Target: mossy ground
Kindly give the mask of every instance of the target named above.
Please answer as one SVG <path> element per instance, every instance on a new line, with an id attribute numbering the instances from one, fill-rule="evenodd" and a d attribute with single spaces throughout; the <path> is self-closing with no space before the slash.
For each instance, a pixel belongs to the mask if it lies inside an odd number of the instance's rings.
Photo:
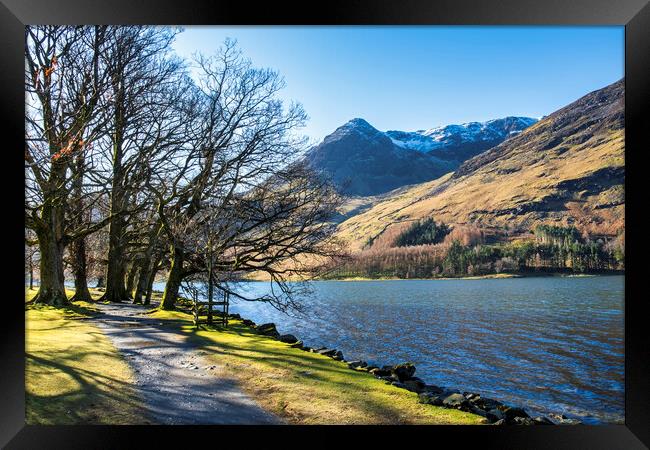
<path id="1" fill-rule="evenodd" d="M 238 380 L 243 389 L 266 409 L 277 414 L 291 424 L 480 424 L 482 417 L 456 410 L 419 404 L 416 394 L 387 384 L 365 372 L 351 370 L 343 363 L 318 354 L 306 352 L 257 333 L 237 320 L 231 320 L 227 328 L 200 325 L 198 329 L 192 324 L 190 315 L 177 311 L 156 311 L 151 313 L 158 319 L 173 323 L 192 340 L 208 353 L 207 357 L 224 368 L 220 376 L 229 376 Z"/>
<path id="2" fill-rule="evenodd" d="M 133 375 L 128 365 L 103 333 L 87 319 L 96 311 L 92 303 L 76 302 L 68 308 L 59 308 L 30 304 L 29 300 L 36 294 L 37 290 L 26 290 L 26 370 L 25 374 L 26 396 L 26 423 L 31 424 L 51 425 L 84 424 L 146 424 L 138 395 L 133 386 Z M 98 296 L 99 292 L 93 292 L 94 296 Z"/>

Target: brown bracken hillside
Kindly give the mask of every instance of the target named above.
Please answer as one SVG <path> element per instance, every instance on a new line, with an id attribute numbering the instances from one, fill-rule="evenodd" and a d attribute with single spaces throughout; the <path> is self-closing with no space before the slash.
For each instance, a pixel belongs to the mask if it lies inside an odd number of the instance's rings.
<path id="1" fill-rule="evenodd" d="M 456 171 L 436 180 L 397 190 L 376 201 L 373 205 L 339 224 L 338 235 L 349 243 L 351 251 L 358 250 L 391 227 L 403 227 L 404 223 L 428 217 L 452 225 L 475 224 L 489 234 L 515 236 L 528 233 L 536 224 L 571 225 L 591 235 L 615 236 L 624 230 L 624 79 L 602 89 L 590 93 L 547 117 L 496 147 L 465 162 Z"/>

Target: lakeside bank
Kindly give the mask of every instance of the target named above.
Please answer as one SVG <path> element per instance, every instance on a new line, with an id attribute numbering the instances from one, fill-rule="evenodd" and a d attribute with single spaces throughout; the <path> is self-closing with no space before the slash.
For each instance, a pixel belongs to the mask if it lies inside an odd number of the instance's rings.
<path id="1" fill-rule="evenodd" d="M 410 280 L 414 281 L 458 280 L 473 280 L 496 279 L 525 278 L 548 278 L 557 277 L 562 278 L 566 277 L 575 278 L 604 276 L 621 275 L 625 276 L 625 271 L 608 271 L 584 273 L 577 272 L 531 271 L 530 272 L 508 273 L 498 273 L 470 276 L 466 275 L 462 276 L 440 276 L 424 278 L 418 277 L 410 278 L 388 277 L 364 277 L 360 276 L 340 277 L 314 277 L 308 278 L 288 277 L 287 282 L 311 281 L 405 281 Z M 253 275 L 235 281 L 243 282 L 268 282 L 267 275 Z"/>
<path id="2" fill-rule="evenodd" d="M 350 371 L 369 374 L 386 385 L 418 394 L 418 403 L 426 405 L 471 413 L 483 418 L 480 423 L 499 425 L 574 425 L 582 423 L 578 420 L 568 418 L 562 414 L 552 413 L 547 416 L 539 416 L 531 417 L 523 408 L 506 404 L 474 392 L 470 392 L 427 384 L 421 379 L 415 376 L 416 368 L 413 364 L 408 362 L 391 365 L 376 366 L 360 360 L 347 361 L 341 351 L 333 348 L 322 347 L 314 348 L 306 346 L 295 336 L 291 334 L 279 334 L 274 323 L 267 323 L 259 325 L 248 319 L 242 319 L 237 313 L 229 317 L 267 337 L 288 345 L 293 349 L 298 349 L 311 354 L 324 356 L 345 364 Z"/>
<path id="3" fill-rule="evenodd" d="M 220 350 L 224 347 L 230 346 L 233 344 L 226 340 L 221 342 L 216 349 L 221 353 L 221 357 L 219 359 L 215 359 L 215 362 L 224 361 L 227 356 L 233 356 L 234 358 L 232 362 L 233 367 L 237 367 L 242 364 L 240 368 L 244 369 L 239 372 L 243 378 L 241 382 L 246 384 L 259 381 L 260 380 L 251 380 L 250 371 L 251 368 L 256 368 L 254 372 L 254 376 L 265 376 L 264 373 L 274 373 L 265 382 L 261 382 L 262 389 L 256 393 L 254 390 L 249 392 L 252 397 L 267 397 L 268 395 L 263 388 L 265 386 L 271 391 L 276 390 L 276 382 L 280 380 L 282 384 L 288 381 L 283 379 L 283 370 L 278 366 L 277 355 L 273 358 L 274 355 L 269 355 L 261 348 L 259 346 L 260 341 L 256 340 L 255 345 L 249 343 L 245 345 L 238 341 L 236 355 L 230 355 L 230 351 L 225 352 Z M 210 327 L 214 329 L 204 329 L 192 330 L 191 315 L 188 314 L 181 311 L 175 311 L 171 314 L 178 315 L 179 316 L 173 319 L 178 323 L 173 324 L 175 328 L 181 328 L 186 327 L 189 334 L 188 338 L 193 338 L 202 332 L 206 332 L 213 337 L 217 337 L 220 339 L 224 339 L 233 335 L 232 331 L 235 331 L 239 333 L 256 335 L 263 334 L 264 329 L 259 329 L 252 327 L 250 321 L 240 318 L 236 318 L 236 315 L 233 315 L 234 320 L 231 325 L 236 326 L 244 325 L 248 329 L 238 330 L 222 330 L 217 327 Z M 404 388 L 399 384 L 405 381 L 409 381 L 417 387 L 417 386 L 421 380 L 415 379 L 407 380 L 409 379 L 400 379 L 398 374 L 392 374 L 392 370 L 395 366 L 384 365 L 385 362 L 391 362 L 391 358 L 394 362 L 398 362 L 401 358 L 396 361 L 389 355 L 388 359 L 384 358 L 374 359 L 373 361 L 375 365 L 380 367 L 373 367 L 369 364 L 365 368 L 354 367 L 357 371 L 368 372 L 373 369 L 380 369 L 386 371 L 383 373 L 371 373 L 372 376 L 378 375 L 377 380 L 383 383 L 387 383 L 398 388 Z M 430 393 L 434 393 L 438 397 L 448 391 L 457 391 L 455 392 L 449 392 L 450 396 L 452 393 L 470 395 L 472 398 L 479 397 L 476 393 L 481 392 L 484 386 L 478 386 L 474 385 L 474 395 L 470 392 L 461 392 L 457 389 L 453 389 L 439 388 L 444 390 L 441 392 L 437 392 L 433 389 L 429 390 Z M 337 353 L 333 348 L 326 349 L 326 348 L 317 347 L 319 340 L 314 340 L 313 338 L 309 340 L 309 344 L 313 346 L 314 353 L 319 353 L 317 352 L 325 353 L 325 356 L 332 359 L 331 356 Z M 298 373 L 294 375 L 295 380 L 289 380 L 286 390 L 291 390 L 292 387 L 295 388 L 297 382 L 306 382 L 304 374 Z M 309 410 L 301 410 L 299 407 L 295 407 L 300 412 L 295 416 L 303 419 L 303 422 L 295 422 L 298 423 L 320 423 L 316 418 L 314 422 L 310 422 L 304 417 L 308 417 Z M 245 354 L 243 355 L 246 352 L 251 352 L 256 355 L 263 356 L 262 360 L 267 357 L 274 359 L 275 366 L 267 361 L 263 362 L 263 361 L 251 358 L 246 358 Z M 161 322 L 166 328 L 173 323 L 168 323 L 169 318 L 161 317 Z M 343 363 L 343 367 L 349 369 L 349 363 L 355 363 L 355 361 L 339 361 L 339 363 Z M 198 342 L 195 346 L 200 347 L 206 345 L 213 345 L 208 342 Z M 461 386 L 466 385 L 463 383 L 455 384 L 457 383 L 453 381 L 447 386 Z M 289 346 L 291 348 L 293 344 L 284 343 L 280 342 L 281 343 L 276 343 L 283 347 Z M 559 411 L 553 408 L 548 408 L 547 410 L 541 412 L 548 415 L 548 412 L 553 411 Z M 267 405 L 267 408 L 272 408 L 277 407 L 278 404 L 282 405 L 282 402 L 274 404 Z M 354 345 L 351 350 L 347 347 L 344 346 L 341 348 L 348 348 L 348 349 L 352 355 L 356 353 Z M 157 318 L 156 314 L 159 314 L 156 310 L 151 309 L 153 315 L 151 317 Z M 271 353 L 277 352 L 275 348 L 271 345 L 270 352 Z M 493 391 L 490 396 L 496 398 L 505 398 L 503 397 L 495 396 Z M 282 326 L 283 321 L 281 320 L 278 322 L 281 329 L 285 327 Z M 234 371 L 231 375 L 236 378 L 238 371 Z M 402 423 L 427 423 L 426 421 L 424 422 L 399 422 Z M 231 332 L 226 335 L 222 335 L 223 331 L 231 331 Z M 309 408 L 309 401 L 306 401 L 305 404 L 307 409 Z M 311 393 L 308 392 L 305 398 L 310 398 Z M 434 383 L 441 380 L 436 380 L 437 376 L 433 378 Z M 296 401 L 300 401 L 300 399 L 293 399 L 289 403 Z M 433 398 L 432 398 L 433 403 L 439 401 Z M 352 422 L 344 422 L 347 423 L 358 423 L 353 420 Z M 364 353 L 356 355 L 363 357 Z M 448 385 L 442 379 L 443 385 Z M 423 377 L 431 380 L 430 376 Z M 162 315 L 166 314 L 166 312 L 160 312 Z M 153 300 L 157 299 L 158 295 L 156 295 Z M 326 392 L 326 396 L 332 394 Z M 440 398 L 441 402 L 446 398 Z M 418 367 L 422 361 L 417 363 Z M 362 366 L 364 364 L 357 364 L 358 366 Z M 418 400 L 416 395 L 415 400 L 416 402 Z M 519 404 L 516 401 L 512 404 Z M 334 341 L 334 345 L 339 346 Z M 339 359 L 343 359 L 342 354 Z M 469 402 L 469 397 L 465 399 Z M 463 401 L 461 399 L 457 398 L 457 400 Z M 258 363 L 262 365 L 258 367 Z M 270 381 L 270 385 L 266 383 Z M 491 383 L 488 388 L 493 385 Z M 282 392 L 282 388 L 278 391 Z M 241 320 L 241 323 L 236 322 Z M 404 361 L 409 360 L 405 358 Z M 94 291 L 93 294 L 97 294 Z M 176 319 L 180 319 L 177 322 Z M 412 375 L 410 378 L 414 378 Z M 317 395 L 318 398 L 321 395 Z M 525 405 L 527 403 L 521 403 Z M 291 411 L 293 408 L 289 408 Z M 213 333 L 215 331 L 218 333 Z"/>
<path id="4" fill-rule="evenodd" d="M 280 333 L 293 333 L 311 347 L 325 346 L 340 349 L 347 358 L 380 366 L 409 361 L 417 366 L 417 376 L 434 385 L 458 387 L 515 405 L 523 405 L 531 414 L 542 415 L 559 412 L 589 424 L 622 423 L 624 410 L 623 295 L 625 279 L 621 276 L 596 277 L 540 277 L 476 280 L 322 281 L 310 283 L 310 289 L 296 297 L 304 313 L 284 314 L 263 303 L 235 301 L 229 310 L 260 323 L 275 322 Z M 270 294 L 269 283 L 234 283 L 232 289 L 250 299 Z"/>
<path id="5" fill-rule="evenodd" d="M 418 403 L 418 395 L 386 383 L 365 372 L 350 370 L 346 364 L 322 354 L 306 352 L 265 335 L 234 318 L 227 328 L 201 326 L 197 329 L 193 324 L 191 315 L 181 311 L 162 311 L 142 307 L 143 317 L 155 318 L 161 326 L 177 334 L 205 352 L 205 357 L 221 368 L 218 375 L 211 373 L 207 376 L 226 376 L 236 380 L 241 388 L 265 409 L 294 424 L 480 424 L 485 420 L 480 416 L 462 411 Z M 68 316 L 68 309 L 27 305 L 27 327 L 33 329 L 45 320 L 65 320 L 71 324 L 69 328 L 38 326 L 40 331 L 27 333 L 28 357 L 39 347 L 39 364 L 27 371 L 28 416 L 31 423 L 146 423 L 137 394 L 133 388 L 133 373 L 128 364 L 93 323 L 96 312 L 89 303 L 84 309 L 78 308 L 76 314 Z M 50 342 L 64 341 L 65 352 L 84 355 L 81 359 L 62 358 L 58 348 L 48 352 Z M 40 391 L 47 383 L 46 376 L 58 379 L 57 388 L 64 394 L 44 395 Z M 103 376 L 120 372 L 118 393 L 114 383 L 103 383 Z M 121 410 L 122 403 L 108 396 L 126 395 L 124 405 L 131 405 L 133 409 Z M 51 411 L 67 411 L 69 418 L 61 418 Z M 76 336 L 76 326 L 83 326 L 83 339 Z M 93 360 L 93 369 L 85 367 L 83 362 Z M 79 379 L 86 381 L 83 390 L 79 385 Z M 104 343 L 98 351 L 94 342 Z M 93 297 L 98 297 L 100 292 L 92 290 Z M 42 369 L 44 365 L 50 368 L 47 373 Z M 90 411 L 97 411 L 97 415 L 89 415 Z"/>

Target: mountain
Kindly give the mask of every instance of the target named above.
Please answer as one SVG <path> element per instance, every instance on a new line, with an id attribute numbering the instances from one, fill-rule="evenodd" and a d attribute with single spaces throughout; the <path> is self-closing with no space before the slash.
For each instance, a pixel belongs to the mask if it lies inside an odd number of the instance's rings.
<path id="1" fill-rule="evenodd" d="M 362 196 L 382 194 L 400 187 L 432 180 L 455 169 L 465 160 L 497 145 L 534 123 L 535 119 L 523 117 L 509 117 L 481 123 L 475 122 L 459 125 L 454 125 L 414 132 L 393 131 L 381 132 L 359 117 L 351 120 L 326 137 L 321 144 L 311 149 L 307 156 L 310 165 L 330 176 L 344 194 Z"/>
<path id="2" fill-rule="evenodd" d="M 311 166 L 328 175 L 340 188 L 346 194 L 363 196 L 381 194 L 402 186 L 434 179 L 454 169 L 453 164 L 433 156 L 416 151 L 397 147 L 386 134 L 377 130 L 364 120 L 358 118 L 349 121 L 324 139 L 322 143 L 311 149 L 307 155 L 307 160 Z"/>
<path id="3" fill-rule="evenodd" d="M 452 125 L 413 132 L 387 131 L 386 134 L 400 147 L 427 153 L 446 160 L 455 161 L 459 163 L 501 143 L 508 138 L 514 136 L 535 123 L 537 119 L 526 117 L 508 117 L 484 122 L 471 122 L 458 125 Z"/>
<path id="4" fill-rule="evenodd" d="M 404 188 L 369 205 L 360 213 L 340 223 L 338 234 L 356 248 L 394 226 L 427 217 L 453 225 L 473 223 L 490 233 L 515 235 L 528 233 L 535 224 L 571 225 L 595 235 L 614 236 L 624 230 L 624 79 L 602 89 L 590 93 L 548 116 L 498 145 L 462 163 L 455 172 L 435 180 Z"/>

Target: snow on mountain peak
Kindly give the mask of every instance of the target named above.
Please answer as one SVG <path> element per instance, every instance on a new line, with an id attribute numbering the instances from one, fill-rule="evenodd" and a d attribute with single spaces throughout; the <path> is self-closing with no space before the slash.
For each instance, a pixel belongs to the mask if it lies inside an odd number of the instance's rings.
<path id="1" fill-rule="evenodd" d="M 387 136 L 383 133 L 375 128 L 362 118 L 353 118 L 338 128 L 324 139 L 324 142 L 334 141 L 346 136 L 356 135 L 369 140 L 387 140 Z"/>
<path id="2" fill-rule="evenodd" d="M 459 145 L 468 143 L 501 141 L 512 135 L 517 134 L 536 122 L 537 119 L 526 117 L 507 117 L 499 119 L 495 119 L 484 122 L 470 122 L 450 125 L 412 132 L 391 131 L 385 132 L 397 146 L 422 152 L 427 152 L 453 144 Z"/>
<path id="3" fill-rule="evenodd" d="M 373 128 L 367 121 L 362 118 L 354 118 L 350 120 L 345 124 L 345 125 L 368 128 Z"/>

